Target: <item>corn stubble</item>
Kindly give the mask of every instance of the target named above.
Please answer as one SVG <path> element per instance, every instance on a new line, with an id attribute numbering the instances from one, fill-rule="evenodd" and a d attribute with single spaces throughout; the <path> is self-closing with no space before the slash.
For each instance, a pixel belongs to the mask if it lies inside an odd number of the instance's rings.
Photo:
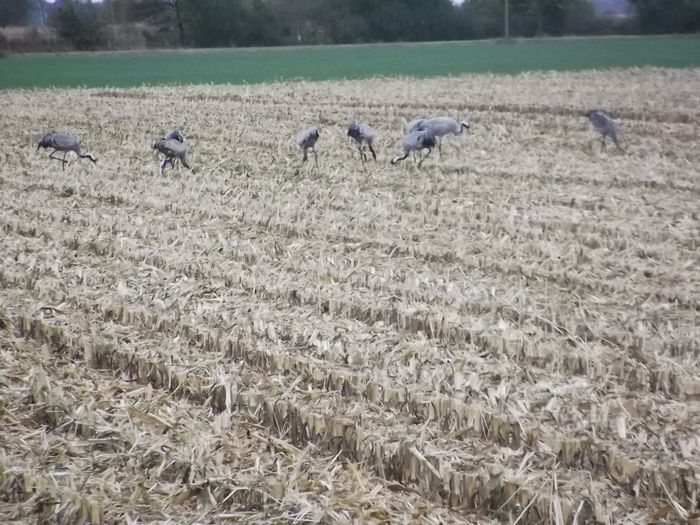
<path id="1" fill-rule="evenodd" d="M 0 277 L 0 436 L 0 516 L 60 523 L 354 523 L 673 523 L 698 520 L 700 473 L 700 416 L 698 227 L 700 71 L 650 70 L 464 77 L 453 81 L 396 79 L 242 86 L 69 90 L 1 93 L 6 141 L 1 142 Z M 444 140 L 443 151 L 417 169 L 411 162 L 392 168 L 404 125 L 418 115 L 446 114 L 471 119 L 472 133 Z M 63 172 L 29 146 L 47 125 L 74 133 L 101 159 L 97 166 L 73 163 Z M 186 133 L 193 169 L 161 173 L 149 147 L 152 138 L 176 126 Z M 582 113 L 590 106 L 607 107 L 618 120 L 626 154 L 601 150 Z M 361 163 L 345 129 L 352 119 L 368 122 L 377 132 L 378 162 Z M 302 164 L 294 140 L 299 128 L 319 126 L 319 168 Z"/>

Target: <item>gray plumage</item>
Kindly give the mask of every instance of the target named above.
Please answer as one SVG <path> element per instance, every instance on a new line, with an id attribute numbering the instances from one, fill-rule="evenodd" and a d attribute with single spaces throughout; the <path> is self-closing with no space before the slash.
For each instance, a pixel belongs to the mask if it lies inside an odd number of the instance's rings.
<path id="1" fill-rule="evenodd" d="M 165 137 L 167 139 L 173 139 L 179 141 L 179 142 L 184 144 L 185 140 L 183 135 L 178 131 L 180 130 L 174 130 Z"/>
<path id="2" fill-rule="evenodd" d="M 353 122 L 349 125 L 347 135 L 355 140 L 358 146 L 363 163 L 367 160 L 367 156 L 363 150 L 364 145 L 367 145 L 375 161 L 376 161 L 377 157 L 375 150 L 373 148 L 373 141 L 375 137 L 375 133 L 374 130 L 364 123 Z"/>
<path id="3" fill-rule="evenodd" d="M 420 129 L 407 134 L 403 137 L 402 144 L 404 155 L 395 157 L 391 162 L 392 165 L 407 158 L 410 153 L 427 149 L 428 151 L 424 157 L 418 162 L 418 167 L 429 156 L 436 144 L 436 139 L 432 132 L 428 129 Z"/>
<path id="4" fill-rule="evenodd" d="M 315 146 L 320 134 L 317 128 L 312 127 L 302 130 L 297 137 L 297 143 L 303 154 L 303 162 L 307 162 L 307 153 L 310 148 L 313 151 L 316 165 L 318 167 L 317 155 Z"/>
<path id="5" fill-rule="evenodd" d="M 423 129 L 429 129 L 433 134 L 437 140 L 438 149 L 441 151 L 441 147 L 442 137 L 448 134 L 452 134 L 456 135 L 461 134 L 464 129 L 470 130 L 470 124 L 466 121 L 459 122 L 449 117 L 433 117 L 428 119 L 421 118 L 410 122 L 407 127 L 407 133 Z"/>
<path id="6" fill-rule="evenodd" d="M 61 133 L 51 132 L 44 135 L 38 142 L 37 149 L 44 148 L 44 149 L 51 148 L 54 150 L 49 156 L 49 158 L 62 162 L 62 169 L 65 170 L 65 166 L 68 162 L 66 159 L 68 152 L 72 151 L 80 158 L 89 158 L 94 164 L 98 160 L 90 153 L 82 153 L 80 147 L 80 140 L 71 135 Z M 62 159 L 54 156 L 57 151 L 64 154 Z"/>
<path id="7" fill-rule="evenodd" d="M 184 167 L 191 169 L 187 162 L 187 147 L 184 143 L 184 138 L 178 130 L 174 130 L 165 137 L 159 139 L 153 144 L 153 148 L 164 155 L 165 157 L 160 166 L 161 174 L 167 165 L 169 163 L 174 171 L 175 163 L 178 159 Z"/>
<path id="8" fill-rule="evenodd" d="M 610 137 L 620 151 L 624 151 L 621 147 L 618 141 L 618 127 L 614 120 L 604 111 L 600 109 L 592 109 L 586 112 L 586 115 L 597 132 L 598 131 L 601 135 L 601 142 L 603 149 L 605 146 L 605 138 Z"/>
<path id="9" fill-rule="evenodd" d="M 406 127 L 405 134 L 408 134 L 414 131 L 416 131 L 422 128 L 423 127 L 423 123 L 428 119 L 425 118 L 418 118 L 408 123 Z"/>

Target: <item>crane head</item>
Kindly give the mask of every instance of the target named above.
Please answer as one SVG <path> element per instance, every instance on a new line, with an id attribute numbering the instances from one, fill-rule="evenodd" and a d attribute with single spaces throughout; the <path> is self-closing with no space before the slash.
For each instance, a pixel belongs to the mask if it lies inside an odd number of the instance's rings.
<path id="1" fill-rule="evenodd" d="M 44 135 L 43 135 L 39 141 L 38 140 L 37 149 L 38 150 L 41 148 L 47 148 L 51 147 L 51 138 L 53 134 L 52 133 L 48 133 Z"/>
<path id="2" fill-rule="evenodd" d="M 356 122 L 351 122 L 348 128 L 347 135 L 348 136 L 353 138 L 359 136 L 359 132 L 360 132 L 358 123 Z"/>

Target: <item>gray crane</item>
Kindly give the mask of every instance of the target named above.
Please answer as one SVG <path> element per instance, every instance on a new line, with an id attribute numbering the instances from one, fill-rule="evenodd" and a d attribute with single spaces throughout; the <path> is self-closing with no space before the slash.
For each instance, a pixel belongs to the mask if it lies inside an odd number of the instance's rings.
<path id="1" fill-rule="evenodd" d="M 367 145 L 375 161 L 378 159 L 375 151 L 373 148 L 373 141 L 375 137 L 375 133 L 374 130 L 364 123 L 353 122 L 349 125 L 347 135 L 356 141 L 361 155 L 362 162 L 367 161 L 367 156 L 363 150 L 364 145 Z"/>
<path id="2" fill-rule="evenodd" d="M 153 148 L 164 155 L 165 157 L 160 166 L 161 174 L 167 165 L 169 163 L 174 171 L 176 161 L 179 160 L 186 168 L 191 169 L 187 162 L 186 156 L 187 154 L 187 148 L 184 142 L 184 138 L 178 130 L 174 130 L 165 137 L 159 139 L 153 144 Z"/>
<path id="3" fill-rule="evenodd" d="M 422 162 L 429 156 L 436 144 L 436 139 L 432 132 L 428 129 L 421 129 L 408 133 L 403 137 L 402 144 L 404 155 L 393 158 L 391 164 L 393 165 L 400 161 L 405 160 L 411 152 L 420 151 L 424 149 L 428 150 L 425 156 L 418 162 L 418 166 L 421 166 Z"/>
<path id="4" fill-rule="evenodd" d="M 586 112 L 586 115 L 597 132 L 598 131 L 601 135 L 601 144 L 604 149 L 605 147 L 605 141 L 606 137 L 610 137 L 621 152 L 624 152 L 618 141 L 618 127 L 615 121 L 602 109 L 591 109 Z"/>
<path id="5" fill-rule="evenodd" d="M 62 169 L 65 170 L 65 166 L 68 162 L 66 159 L 68 152 L 73 151 L 80 158 L 89 158 L 94 164 L 98 160 L 90 153 L 82 153 L 80 147 L 80 140 L 73 136 L 68 134 L 49 132 L 44 135 L 39 141 L 37 147 L 37 151 L 41 148 L 45 149 L 50 148 L 54 150 L 49 156 L 49 158 L 62 162 Z M 63 152 L 63 159 L 54 156 L 55 152 Z"/>
<path id="6" fill-rule="evenodd" d="M 437 140 L 438 151 L 441 151 L 441 147 L 442 137 L 448 134 L 452 134 L 456 135 L 461 134 L 463 130 L 470 130 L 470 125 L 466 120 L 459 123 L 456 120 L 449 117 L 433 117 L 425 119 L 423 118 L 416 119 L 408 124 L 407 129 L 407 133 L 423 129 L 429 129 L 433 134 Z"/>
<path id="7" fill-rule="evenodd" d="M 302 130 L 297 137 L 297 143 L 299 147 L 303 152 L 303 162 L 307 162 L 307 153 L 309 149 L 313 150 L 316 168 L 318 166 L 317 155 L 315 145 L 319 137 L 319 133 L 318 128 L 312 127 Z"/>

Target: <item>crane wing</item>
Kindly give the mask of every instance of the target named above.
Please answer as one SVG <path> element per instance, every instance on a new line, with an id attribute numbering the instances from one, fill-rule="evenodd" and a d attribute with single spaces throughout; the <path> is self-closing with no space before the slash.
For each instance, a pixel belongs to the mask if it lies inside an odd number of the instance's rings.
<path id="1" fill-rule="evenodd" d="M 76 138 L 70 135 L 64 134 L 54 134 L 52 137 L 52 145 L 55 149 L 62 150 L 67 150 L 78 147 L 80 145 L 80 141 Z"/>

